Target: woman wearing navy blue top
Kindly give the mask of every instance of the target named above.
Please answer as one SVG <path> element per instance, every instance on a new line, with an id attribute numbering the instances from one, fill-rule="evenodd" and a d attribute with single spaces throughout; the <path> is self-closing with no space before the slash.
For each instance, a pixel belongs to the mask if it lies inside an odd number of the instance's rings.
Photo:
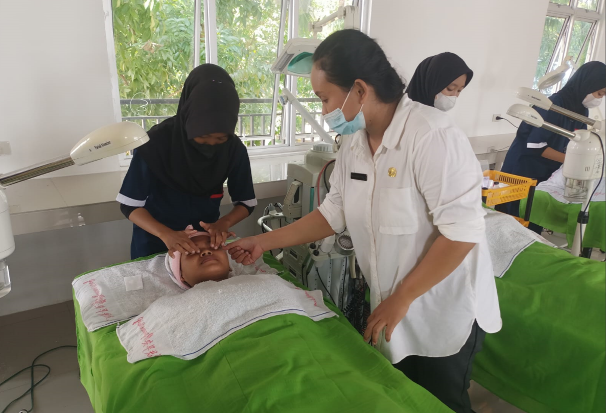
<path id="1" fill-rule="evenodd" d="M 185 82 L 176 115 L 151 128 L 148 132 L 150 141 L 135 152 L 117 199 L 125 216 L 134 223 L 131 250 L 132 259 L 168 250 L 170 255 L 176 250 L 184 254 L 193 254 L 200 251 L 190 240 L 185 226 L 192 224 L 195 230 L 206 230 L 211 234 L 211 246 L 218 248 L 224 243 L 231 227 L 248 216 L 256 204 L 247 149 L 234 132 L 237 123 L 240 101 L 233 81 L 227 72 L 216 65 L 206 64 L 193 69 Z M 225 180 L 234 206 L 230 213 L 220 218 L 219 208 L 223 194 Z"/>
<path id="2" fill-rule="evenodd" d="M 502 168 L 504 172 L 535 179 L 539 182 L 546 181 L 564 162 L 565 154 L 569 139 L 544 129 L 535 127 L 523 122 L 519 126 L 517 134 L 507 154 Z M 599 105 L 606 91 L 606 64 L 599 62 L 593 61 L 584 64 L 574 73 L 562 89 L 549 97 L 554 104 L 582 115 L 588 116 L 588 108 Z M 586 125 L 553 111 L 548 111 L 535 107 L 545 121 L 571 131 L 579 129 L 586 129 Z M 499 206 L 498 210 L 514 215 L 519 216 L 519 201 Z M 534 231 L 539 230 L 533 225 Z"/>

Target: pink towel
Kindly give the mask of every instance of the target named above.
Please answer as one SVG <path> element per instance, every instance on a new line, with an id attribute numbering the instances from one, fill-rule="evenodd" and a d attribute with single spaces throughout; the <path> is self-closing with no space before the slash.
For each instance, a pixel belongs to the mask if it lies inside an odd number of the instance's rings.
<path id="1" fill-rule="evenodd" d="M 166 255 L 166 266 L 173 281 L 180 287 L 186 291 L 191 288 L 183 282 L 181 276 L 181 267 L 180 265 L 181 253 L 178 251 L 173 252 L 174 258 L 171 258 L 169 254 Z M 202 235 L 208 235 L 208 232 L 202 232 L 198 231 L 189 235 L 189 238 L 191 238 Z M 188 225 L 185 230 L 189 230 L 193 229 L 193 225 Z"/>

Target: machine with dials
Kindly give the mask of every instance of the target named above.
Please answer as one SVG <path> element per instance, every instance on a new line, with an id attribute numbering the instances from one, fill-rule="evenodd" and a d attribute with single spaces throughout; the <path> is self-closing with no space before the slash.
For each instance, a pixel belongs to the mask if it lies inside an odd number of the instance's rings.
<path id="1" fill-rule="evenodd" d="M 101 159 L 130 151 L 146 143 L 149 139 L 145 130 L 135 123 L 129 122 L 122 122 L 97 129 L 80 140 L 73 148 L 68 156 L 63 157 L 27 167 L 23 169 L 0 175 L 0 298 L 8 294 L 11 289 L 9 270 L 5 259 L 13 253 L 15 246 L 9 211 L 9 206 L 4 189 L 8 186 L 73 165 L 84 165 Z"/>
<path id="2" fill-rule="evenodd" d="M 279 98 L 284 106 L 288 105 L 302 116 L 320 138 L 306 154 L 303 164 L 290 163 L 287 168 L 287 193 L 283 204 L 268 206 L 264 215 L 257 221 L 264 232 L 276 229 L 284 222 L 289 225 L 317 208 L 329 190 L 329 180 L 341 141 L 335 138 L 310 114 L 289 89 L 287 81 Z M 356 269 L 353 245 L 350 234 L 346 231 L 312 243 L 286 248 L 277 256 L 288 271 L 302 283 L 312 289 L 322 290 L 339 308 L 344 309 L 348 303 L 353 284 L 351 280 L 356 278 Z M 313 53 L 321 42 L 315 36 L 324 26 L 336 19 L 343 19 L 345 28 L 359 29 L 359 9 L 355 6 L 345 6 L 339 8 L 336 12 L 311 25 L 314 39 L 292 38 L 284 46 L 278 45 L 277 59 L 270 68 L 276 77 L 274 101 L 272 116 L 272 131 L 275 124 L 278 79 L 280 75 L 287 75 L 291 77 L 310 77 Z M 280 33 L 284 32 L 281 24 Z"/>
<path id="3" fill-rule="evenodd" d="M 355 256 L 349 232 L 345 231 L 315 242 L 286 248 L 277 256 L 284 266 L 292 275 L 309 288 L 322 290 L 342 309 L 346 306 L 350 291 L 350 279 L 356 279 Z M 335 165 L 337 145 L 320 142 L 315 144 L 311 150 L 306 153 L 303 164 L 288 163 L 287 172 L 287 193 L 283 204 L 279 206 L 270 205 L 266 210 L 268 214 L 260 218 L 258 223 L 264 231 L 271 231 L 277 228 L 282 220 L 286 226 L 315 210 L 330 189 L 329 178 Z"/>

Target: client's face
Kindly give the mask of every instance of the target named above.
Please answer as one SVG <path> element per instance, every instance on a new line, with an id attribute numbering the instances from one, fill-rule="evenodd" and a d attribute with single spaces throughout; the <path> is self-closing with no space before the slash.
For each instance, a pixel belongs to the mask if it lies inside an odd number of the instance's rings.
<path id="1" fill-rule="evenodd" d="M 215 250 L 210 247 L 210 237 L 205 235 L 203 236 L 197 236 L 191 239 L 197 246 L 200 250 L 200 254 L 188 255 L 181 255 L 181 271 L 182 279 L 191 287 L 202 282 L 212 280 L 217 281 L 227 279 L 230 270 L 227 252 L 221 249 Z"/>

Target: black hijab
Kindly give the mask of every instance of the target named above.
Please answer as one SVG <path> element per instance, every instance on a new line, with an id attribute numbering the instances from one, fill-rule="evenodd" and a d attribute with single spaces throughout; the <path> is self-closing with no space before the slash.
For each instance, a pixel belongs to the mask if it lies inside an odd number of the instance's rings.
<path id="1" fill-rule="evenodd" d="M 426 58 L 420 63 L 416 69 L 406 91 L 411 100 L 433 107 L 436 95 L 458 78 L 464 74 L 467 75 L 465 86 L 469 84 L 473 76 L 473 72 L 457 54 L 447 52 Z"/>
<path id="2" fill-rule="evenodd" d="M 582 102 L 588 94 L 595 92 L 606 87 L 606 64 L 596 61 L 592 61 L 584 64 L 572 75 L 562 89 L 553 95 L 560 97 L 562 102 L 561 106 L 567 109 L 583 115 L 588 114 L 588 109 L 583 106 Z"/>
<path id="3" fill-rule="evenodd" d="M 176 115 L 151 128 L 148 132 L 150 141 L 137 150 L 157 178 L 170 187 L 193 195 L 204 196 L 221 193 L 223 184 L 232 166 L 230 162 L 238 146 L 243 144 L 234 133 L 238 118 L 240 100 L 233 81 L 225 70 L 213 64 L 204 64 L 195 68 L 189 75 L 184 84 Z M 199 144 L 192 139 L 214 133 L 227 133 L 229 137 L 225 143 L 212 146 Z"/>

